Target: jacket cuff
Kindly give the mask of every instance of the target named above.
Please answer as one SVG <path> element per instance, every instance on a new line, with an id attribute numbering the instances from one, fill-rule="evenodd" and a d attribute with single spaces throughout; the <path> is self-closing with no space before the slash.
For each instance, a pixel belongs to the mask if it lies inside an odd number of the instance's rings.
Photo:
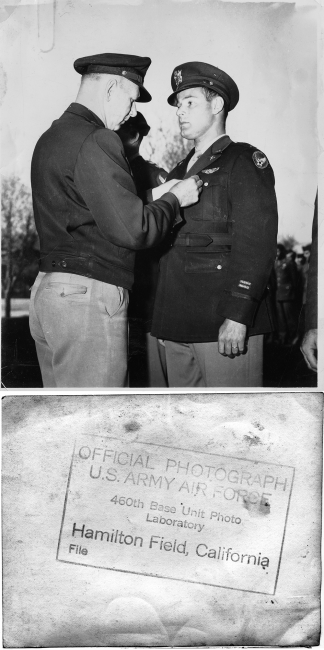
<path id="1" fill-rule="evenodd" d="M 174 209 L 175 217 L 173 222 L 173 226 L 177 225 L 183 221 L 182 217 L 180 213 L 180 204 L 176 196 L 171 192 L 167 192 L 161 196 L 159 200 L 164 200 L 171 204 Z"/>
<path id="2" fill-rule="evenodd" d="M 311 329 L 318 329 L 318 319 L 316 315 L 312 314 L 308 314 L 306 309 L 305 326 L 305 331 L 307 331 Z"/>
<path id="3" fill-rule="evenodd" d="M 234 296 L 229 292 L 221 298 L 216 309 L 217 313 L 225 318 L 232 320 L 250 327 L 252 326 L 259 305 L 258 301 L 240 297 Z"/>

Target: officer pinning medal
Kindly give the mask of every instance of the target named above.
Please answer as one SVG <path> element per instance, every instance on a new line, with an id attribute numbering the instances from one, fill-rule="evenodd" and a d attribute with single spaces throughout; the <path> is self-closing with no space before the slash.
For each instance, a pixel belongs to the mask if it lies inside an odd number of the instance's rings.
<path id="1" fill-rule="evenodd" d="M 180 209 L 197 202 L 202 183 L 196 174 L 179 183 L 166 182 L 152 202 L 144 202 L 138 195 L 121 139 L 115 132 L 129 119 L 136 116 L 136 102 L 150 102 L 152 97 L 144 86 L 144 78 L 151 61 L 150 57 L 106 53 L 79 58 L 74 63 L 74 69 L 82 78 L 76 99 L 39 139 L 33 154 L 31 176 L 35 220 L 40 242 L 40 270 L 31 292 L 30 329 L 35 342 L 44 387 L 124 387 L 128 385 L 128 326 L 127 317 L 128 293 L 133 286 L 135 252 L 158 245 L 181 219 Z"/>

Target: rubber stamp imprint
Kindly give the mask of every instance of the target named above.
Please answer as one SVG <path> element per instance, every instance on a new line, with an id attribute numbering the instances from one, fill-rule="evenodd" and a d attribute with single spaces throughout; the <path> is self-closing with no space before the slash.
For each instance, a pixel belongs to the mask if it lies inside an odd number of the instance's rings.
<path id="1" fill-rule="evenodd" d="M 274 595 L 278 579 L 294 473 L 292 467 L 142 442 L 125 442 L 118 439 L 95 436 L 85 436 L 74 445 L 57 553 L 58 560 L 87 566 L 192 582 L 233 589 Z"/>

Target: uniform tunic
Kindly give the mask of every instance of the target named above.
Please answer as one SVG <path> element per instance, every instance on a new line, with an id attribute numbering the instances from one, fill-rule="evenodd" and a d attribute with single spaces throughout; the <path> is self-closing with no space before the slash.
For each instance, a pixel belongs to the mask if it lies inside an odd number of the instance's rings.
<path id="1" fill-rule="evenodd" d="M 217 341 L 219 328 L 226 318 L 247 325 L 249 335 L 265 333 L 272 330 L 274 325 L 270 301 L 267 296 L 267 285 L 276 254 L 277 222 L 278 218 L 273 171 L 266 157 L 254 147 L 245 143 L 235 143 L 225 134 L 206 150 L 195 164 L 186 172 L 193 151 L 171 172 L 168 178 L 184 178 L 197 174 L 204 181 L 203 189 L 198 203 L 182 210 L 183 222 L 174 232 L 169 241 L 169 249 L 161 260 L 159 278 L 153 317 L 152 334 L 163 339 L 182 342 L 200 342 Z"/>
<path id="2" fill-rule="evenodd" d="M 64 113 L 40 138 L 33 154 L 31 174 L 35 222 L 40 240 L 40 270 L 44 272 L 56 272 L 73 273 L 130 289 L 133 283 L 135 251 L 156 245 L 162 241 L 175 219 L 179 218 L 179 202 L 173 193 L 167 193 L 160 199 L 146 206 L 138 196 L 119 135 L 106 128 L 99 117 L 79 103 L 72 103 Z"/>

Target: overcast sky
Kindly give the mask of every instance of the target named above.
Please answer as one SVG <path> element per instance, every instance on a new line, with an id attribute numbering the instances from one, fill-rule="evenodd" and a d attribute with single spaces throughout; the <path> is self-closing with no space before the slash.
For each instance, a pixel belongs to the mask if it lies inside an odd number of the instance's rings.
<path id="1" fill-rule="evenodd" d="M 317 146 L 316 123 L 317 95 L 316 85 L 317 17 L 315 0 L 303 0 L 299 2 L 238 2 L 210 0 L 107 0 L 99 2 L 95 0 L 47 0 L 39 7 L 36 0 L 6 0 L 5 8 L 0 9 L 3 71 L 0 90 L 3 100 L 4 136 L 2 174 L 17 173 L 28 185 L 32 151 L 38 138 L 75 98 L 80 78 L 73 68 L 73 61 L 78 57 L 101 52 L 121 52 L 152 57 L 152 64 L 146 76 L 145 84 L 153 96 L 153 102 L 138 106 L 154 129 L 160 119 L 167 130 L 176 125 L 175 112 L 165 101 L 171 90 L 170 79 L 173 68 L 183 62 L 197 60 L 211 63 L 225 70 L 234 78 L 240 89 L 240 102 L 228 118 L 227 131 L 233 140 L 251 143 L 266 153 L 275 172 L 279 211 L 280 235 L 292 234 L 303 244 L 310 240 L 316 185 Z"/>

